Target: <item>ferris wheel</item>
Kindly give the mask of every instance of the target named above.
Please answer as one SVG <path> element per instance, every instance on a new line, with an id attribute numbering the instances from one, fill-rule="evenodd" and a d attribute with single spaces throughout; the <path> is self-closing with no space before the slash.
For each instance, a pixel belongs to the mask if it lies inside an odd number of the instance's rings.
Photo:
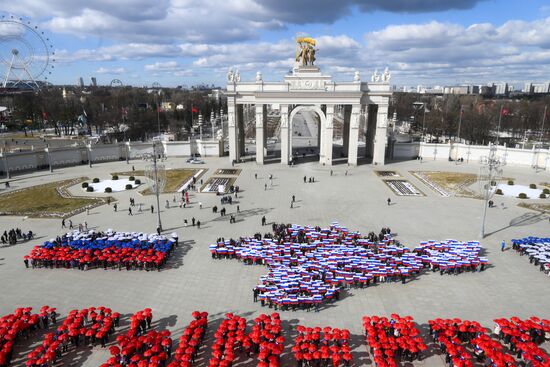
<path id="1" fill-rule="evenodd" d="M 0 74 L 2 86 L 11 88 L 24 87 L 35 89 L 39 88 L 38 81 L 43 79 L 46 83 L 54 67 L 53 63 L 55 62 L 53 46 L 50 41 L 38 27 L 23 19 L 5 15 L 0 18 Z"/>

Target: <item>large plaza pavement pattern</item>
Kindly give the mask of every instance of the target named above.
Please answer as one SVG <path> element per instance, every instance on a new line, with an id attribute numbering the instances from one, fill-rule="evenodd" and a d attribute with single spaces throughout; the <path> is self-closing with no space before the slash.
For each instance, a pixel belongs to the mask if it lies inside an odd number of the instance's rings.
<path id="1" fill-rule="evenodd" d="M 211 206 L 221 204 L 214 194 L 192 194 L 190 207 L 164 209 L 165 200 L 172 202 L 172 194 L 161 195 L 163 226 L 167 235 L 176 230 L 182 243 L 166 268 L 160 272 L 100 270 L 81 271 L 73 270 L 25 269 L 22 258 L 33 246 L 62 233 L 61 219 L 38 219 L 0 216 L 1 231 L 14 227 L 34 231 L 39 238 L 22 245 L 0 248 L 0 277 L 1 281 L 0 314 L 10 313 L 15 307 L 30 305 L 38 309 L 43 303 L 57 308 L 62 317 L 71 309 L 104 304 L 125 315 L 150 306 L 159 325 L 175 332 L 174 337 L 178 339 L 193 310 L 205 310 L 218 322 L 226 312 L 235 312 L 251 320 L 260 313 L 274 311 L 252 302 L 252 289 L 267 268 L 260 266 L 245 266 L 236 260 L 212 260 L 207 246 L 220 237 L 228 238 L 267 232 L 271 227 L 261 227 L 261 216 L 265 214 L 267 221 L 327 226 L 334 221 L 365 234 L 389 226 L 401 242 L 412 247 L 422 240 L 433 239 L 478 240 L 483 204 L 481 200 L 453 197 L 441 197 L 407 172 L 413 170 L 459 171 L 477 173 L 480 166 L 430 161 L 411 161 L 386 165 L 384 169 L 396 170 L 425 193 L 427 197 L 402 197 L 394 195 L 373 171 L 382 167 L 364 166 L 350 168 L 346 166 L 324 167 L 315 163 L 286 167 L 276 164 L 261 166 L 251 163 L 239 165 L 242 171 L 236 183 L 242 190 L 234 205 L 226 205 L 228 214 L 235 212 L 238 204 L 241 211 L 235 224 L 229 224 L 229 215 L 223 218 L 212 213 Z M 362 315 L 412 315 L 418 323 L 424 324 L 437 316 L 479 320 L 484 326 L 492 326 L 492 320 L 497 317 L 530 316 L 550 317 L 550 280 L 526 259 L 511 251 L 500 252 L 500 241 L 531 235 L 550 235 L 548 215 L 517 207 L 515 199 L 497 198 L 498 208 L 489 209 L 486 230 L 490 235 L 482 242 L 492 266 L 484 272 L 441 276 L 437 273 L 426 273 L 407 283 L 380 284 L 366 289 L 352 289 L 340 300 L 323 307 L 319 313 L 301 311 L 281 313 L 285 328 L 298 324 L 349 328 L 356 336 L 353 341 L 356 365 L 367 363 L 364 345 L 360 336 Z M 102 206 L 71 218 L 75 224 L 86 221 L 89 227 L 98 230 L 138 231 L 155 232 L 157 215 L 147 210 L 131 217 L 127 213 L 129 198 L 133 197 L 147 208 L 154 203 L 154 196 L 141 196 L 135 191 L 112 194 L 119 200 L 119 211 L 115 213 L 112 206 Z M 97 164 L 93 168 L 75 167 L 17 177 L 11 187 L 18 188 L 61 179 L 82 176 L 108 178 L 110 172 L 126 170 L 133 165 L 140 170 L 148 163 L 133 160 L 129 166 L 124 162 Z M 549 181 L 549 174 L 525 168 L 507 166 L 503 174 L 523 184 Z M 106 350 L 74 356 L 73 365 L 97 366 L 108 359 Z M 209 169 L 204 178 L 210 177 L 217 168 L 230 168 L 227 159 L 209 158 L 205 163 Z M 202 222 L 201 229 L 183 226 L 183 219 L 194 217 Z M 187 167 L 183 159 L 172 158 L 165 162 L 167 167 Z M 444 365 L 439 356 L 432 356 L 417 365 Z M 303 183 L 303 176 L 315 176 L 315 183 Z M 297 203 L 290 209 L 291 195 L 296 195 Z M 273 187 L 269 188 L 268 174 L 273 174 Z M 389 207 L 385 201 L 389 196 L 394 204 Z M 288 346 L 291 333 L 285 330 Z M 29 349 L 24 344 L 18 351 Z"/>

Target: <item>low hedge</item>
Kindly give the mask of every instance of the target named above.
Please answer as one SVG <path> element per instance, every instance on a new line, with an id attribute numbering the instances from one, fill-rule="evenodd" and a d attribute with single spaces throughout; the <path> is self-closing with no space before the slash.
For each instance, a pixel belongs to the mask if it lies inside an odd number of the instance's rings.
<path id="1" fill-rule="evenodd" d="M 93 183 L 99 183 L 100 182 L 99 178 L 93 178 Z"/>
<path id="2" fill-rule="evenodd" d="M 126 184 L 125 187 L 126 190 L 129 190 L 133 188 L 134 187 L 130 184 Z"/>
<path id="3" fill-rule="evenodd" d="M 104 191 L 106 193 L 111 193 L 112 192 L 112 188 L 110 187 L 106 187 Z"/>
<path id="4" fill-rule="evenodd" d="M 141 180 L 139 179 L 137 179 L 133 182 L 136 182 L 134 183 L 138 185 L 141 184 Z"/>
<path id="5" fill-rule="evenodd" d="M 522 199 L 526 199 L 528 198 L 526 194 L 524 193 L 520 193 L 518 196 L 518 198 Z"/>
<path id="6" fill-rule="evenodd" d="M 86 189 L 87 192 L 94 192 L 94 188 L 90 186 L 89 185 Z"/>
<path id="7" fill-rule="evenodd" d="M 546 198 L 546 194 L 545 193 L 541 193 L 539 196 L 539 198 L 544 199 Z"/>
<path id="8" fill-rule="evenodd" d="M 495 194 L 499 195 L 503 195 L 503 193 L 501 189 L 497 189 L 495 192 Z"/>
<path id="9" fill-rule="evenodd" d="M 90 185 L 86 182 L 83 182 L 82 184 L 82 188 L 86 188 Z"/>
<path id="10" fill-rule="evenodd" d="M 129 181 L 135 181 L 135 177 L 134 176 L 130 176 L 129 179 Z"/>
<path id="11" fill-rule="evenodd" d="M 119 179 L 118 175 L 113 175 L 112 178 L 112 180 L 118 180 Z"/>
<path id="12" fill-rule="evenodd" d="M 532 184 L 529 185 L 530 189 L 536 189 L 537 187 L 537 185 L 532 183 Z"/>
<path id="13" fill-rule="evenodd" d="M 544 194 L 550 195 L 550 189 L 548 188 L 544 188 L 543 191 Z"/>
<path id="14" fill-rule="evenodd" d="M 513 180 L 509 180 L 508 183 L 508 185 L 514 185 L 514 181 Z"/>

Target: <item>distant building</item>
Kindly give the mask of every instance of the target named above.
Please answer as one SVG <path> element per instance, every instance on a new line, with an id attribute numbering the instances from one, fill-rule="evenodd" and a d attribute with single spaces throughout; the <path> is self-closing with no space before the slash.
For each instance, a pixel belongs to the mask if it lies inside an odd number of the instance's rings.
<path id="1" fill-rule="evenodd" d="M 546 94 L 550 93 L 550 83 L 548 82 L 544 83 L 536 83 L 532 84 L 533 88 L 533 94 Z"/>
<path id="2" fill-rule="evenodd" d="M 222 90 L 220 89 L 212 89 L 210 94 L 208 94 L 208 97 L 218 103 L 220 102 L 223 96 L 224 95 Z"/>
<path id="3" fill-rule="evenodd" d="M 509 92 L 510 92 L 508 83 L 496 83 L 498 84 L 493 84 L 494 90 L 494 95 L 497 96 L 508 96 Z"/>
<path id="4" fill-rule="evenodd" d="M 175 103 L 171 102 L 162 102 L 161 105 L 161 110 L 166 112 L 173 111 L 176 109 Z"/>
<path id="5" fill-rule="evenodd" d="M 465 95 L 466 95 L 470 93 L 470 86 L 465 85 L 467 86 L 445 86 L 443 89 L 443 94 Z"/>
<path id="6" fill-rule="evenodd" d="M 96 77 L 91 77 L 91 86 L 93 87 L 97 87 L 97 81 Z"/>
<path id="7" fill-rule="evenodd" d="M 79 77 L 77 81 L 77 86 L 81 88 L 85 87 L 84 86 L 84 81 L 82 77 Z"/>

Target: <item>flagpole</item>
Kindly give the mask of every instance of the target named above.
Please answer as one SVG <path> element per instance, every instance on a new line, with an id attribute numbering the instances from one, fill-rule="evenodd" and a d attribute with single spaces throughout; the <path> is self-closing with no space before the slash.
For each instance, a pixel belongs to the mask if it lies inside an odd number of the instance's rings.
<path id="1" fill-rule="evenodd" d="M 460 110 L 460 114 L 458 128 L 457 137 L 460 144 L 460 136 L 461 126 L 463 111 L 463 105 L 461 105 Z"/>
<path id="2" fill-rule="evenodd" d="M 544 136 L 544 127 L 546 119 L 547 113 L 547 109 L 548 105 L 545 105 L 544 111 L 543 118 L 539 140 L 541 144 L 541 149 L 542 147 L 542 140 Z"/>
<path id="3" fill-rule="evenodd" d="M 504 105 L 501 105 L 500 109 L 499 118 L 498 124 L 497 131 L 496 145 L 499 145 L 500 125 L 501 126 L 502 113 Z"/>

